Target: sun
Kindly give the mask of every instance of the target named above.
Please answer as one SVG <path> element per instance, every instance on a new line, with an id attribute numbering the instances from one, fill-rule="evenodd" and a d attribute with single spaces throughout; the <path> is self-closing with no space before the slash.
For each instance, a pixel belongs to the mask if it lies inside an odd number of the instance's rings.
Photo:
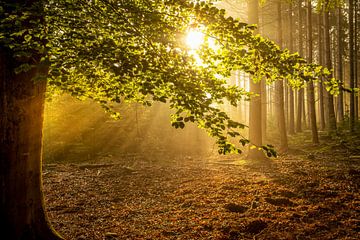
<path id="1" fill-rule="evenodd" d="M 204 42 L 204 34 L 202 32 L 195 30 L 190 30 L 187 35 L 186 37 L 186 41 L 187 47 L 188 45 L 191 50 L 195 50 L 199 48 Z"/>

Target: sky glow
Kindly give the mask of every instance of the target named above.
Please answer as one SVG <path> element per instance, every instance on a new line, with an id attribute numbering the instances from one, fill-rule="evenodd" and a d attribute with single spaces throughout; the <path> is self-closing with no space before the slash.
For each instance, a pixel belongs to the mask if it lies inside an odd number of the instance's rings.
<path id="1" fill-rule="evenodd" d="M 202 32 L 194 30 L 190 30 L 187 35 L 186 39 L 186 43 L 189 47 L 190 49 L 195 50 L 199 48 L 204 42 L 204 34 Z"/>

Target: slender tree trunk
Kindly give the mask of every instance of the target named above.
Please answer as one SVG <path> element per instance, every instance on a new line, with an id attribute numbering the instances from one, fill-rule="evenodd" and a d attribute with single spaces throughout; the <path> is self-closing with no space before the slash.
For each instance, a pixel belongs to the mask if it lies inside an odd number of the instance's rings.
<path id="1" fill-rule="evenodd" d="M 266 88 L 267 88 L 266 84 L 266 80 L 264 78 L 261 82 L 261 93 L 262 111 L 262 140 L 263 142 L 266 141 L 267 135 L 266 133 L 267 129 L 267 92 Z"/>
<path id="2" fill-rule="evenodd" d="M 358 10 L 357 3 L 355 3 L 354 6 L 354 84 L 357 89 L 358 87 L 358 79 L 357 75 L 358 61 L 358 43 L 357 39 L 358 33 L 357 11 Z M 355 98 L 355 104 L 354 102 L 355 107 L 354 112 L 355 110 L 355 121 L 357 121 L 359 117 L 359 99 L 356 95 Z"/>
<path id="3" fill-rule="evenodd" d="M 264 77 L 261 82 L 261 99 L 262 107 L 261 105 L 262 111 L 261 115 L 262 125 L 262 141 L 265 142 L 267 137 L 267 120 L 268 122 L 267 106 L 268 102 L 267 101 L 267 87 L 266 80 Z M 263 8 L 261 8 L 261 12 L 260 17 L 261 22 L 263 23 Z M 259 24 L 259 28 L 258 26 L 259 31 L 263 31 L 263 24 Z"/>
<path id="4" fill-rule="evenodd" d="M 309 109 L 308 108 L 311 129 L 312 131 L 312 141 L 315 145 L 319 143 L 317 127 L 316 119 L 315 104 L 314 89 L 313 82 L 309 81 L 307 84 L 308 103 Z M 307 0 L 307 24 L 308 46 L 307 48 L 308 52 L 307 56 L 309 64 L 310 63 L 312 63 L 313 54 L 312 29 L 312 11 L 311 0 Z"/>
<path id="5" fill-rule="evenodd" d="M 290 86 L 289 88 L 289 134 L 294 134 L 295 132 L 295 124 L 294 105 L 294 91 Z M 289 7 L 289 48 L 290 52 L 293 52 L 294 50 L 293 27 L 293 10 L 292 8 L 293 6 L 290 2 Z"/>
<path id="6" fill-rule="evenodd" d="M 288 144 L 286 130 L 285 114 L 284 107 L 284 92 L 283 81 L 279 80 L 275 82 L 275 83 L 277 98 L 277 105 L 276 103 L 277 111 L 277 117 L 280 136 L 280 150 L 283 151 L 287 151 L 288 149 Z M 283 39 L 282 36 L 282 30 L 281 1 L 279 0 L 277 2 L 278 25 L 278 43 L 281 48 L 282 46 Z"/>
<path id="7" fill-rule="evenodd" d="M 324 30 L 325 54 L 326 66 L 328 69 L 332 69 L 331 52 L 330 34 L 329 17 L 329 13 L 328 9 L 325 9 L 324 16 Z M 336 131 L 336 120 L 335 116 L 334 105 L 333 97 L 328 91 L 327 93 L 327 97 L 328 117 L 327 115 L 328 121 L 328 130 L 330 133 Z M 332 78 L 332 73 L 331 76 L 328 76 Z"/>
<path id="8" fill-rule="evenodd" d="M 318 85 L 319 105 L 320 126 L 320 130 L 324 131 L 326 127 L 325 118 L 324 99 L 324 94 L 323 77 L 320 77 Z M 318 53 L 319 51 L 318 57 L 318 61 L 320 65 L 324 65 L 323 57 L 324 55 L 323 40 L 322 42 L 323 37 L 322 18 L 323 20 L 321 13 L 319 13 L 318 16 Z"/>
<path id="9" fill-rule="evenodd" d="M 353 89 L 355 88 L 355 84 L 354 77 L 355 79 L 354 62 L 354 5 L 353 0 L 349 0 L 349 55 L 350 63 L 349 61 L 350 67 L 350 88 Z M 355 94 L 353 90 L 352 90 L 350 94 L 350 114 L 349 118 L 350 130 L 352 133 L 355 129 Z"/>
<path id="10" fill-rule="evenodd" d="M 253 96 L 250 101 L 249 125 L 249 139 L 251 143 L 257 146 L 262 146 L 262 115 L 261 92 L 261 83 L 255 83 L 251 78 L 250 83 L 250 91 L 260 96 Z M 248 11 L 249 23 L 256 24 L 258 25 L 259 21 L 258 6 L 258 0 L 250 0 L 248 3 Z M 263 152 L 257 148 L 251 148 L 250 146 L 247 158 L 257 160 L 265 159 L 266 158 Z"/>
<path id="11" fill-rule="evenodd" d="M 338 8 L 338 13 L 337 32 L 338 36 L 337 34 L 338 40 L 337 38 L 338 45 L 337 62 L 338 60 L 337 69 L 337 78 L 339 81 L 339 86 L 338 105 L 337 114 L 339 122 L 343 122 L 344 118 L 343 95 L 343 60 L 342 62 L 343 54 L 343 48 L 342 27 L 342 9 L 340 5 Z"/>
<path id="12" fill-rule="evenodd" d="M 302 132 L 302 117 L 304 106 L 304 89 L 302 88 L 298 90 L 297 118 L 296 125 L 296 132 Z M 303 24 L 302 13 L 302 0 L 299 0 L 298 5 L 299 3 L 298 10 L 298 49 L 300 56 L 303 56 L 303 32 L 302 28 Z"/>

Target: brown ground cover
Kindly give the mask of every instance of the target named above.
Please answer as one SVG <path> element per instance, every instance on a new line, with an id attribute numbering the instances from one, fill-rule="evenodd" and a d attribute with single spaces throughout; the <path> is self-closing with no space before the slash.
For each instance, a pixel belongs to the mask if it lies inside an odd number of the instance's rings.
<path id="1" fill-rule="evenodd" d="M 110 157 L 91 164 L 49 164 L 44 166 L 44 180 L 47 209 L 52 225 L 67 239 L 237 239 L 359 239 L 360 225 L 360 196 L 359 192 L 360 174 L 360 156 L 354 155 L 337 145 L 333 150 L 321 151 L 291 151 L 286 155 L 264 162 L 245 161 L 236 156 L 188 157 L 165 157 L 154 159 L 148 156 L 126 156 L 116 159 Z"/>

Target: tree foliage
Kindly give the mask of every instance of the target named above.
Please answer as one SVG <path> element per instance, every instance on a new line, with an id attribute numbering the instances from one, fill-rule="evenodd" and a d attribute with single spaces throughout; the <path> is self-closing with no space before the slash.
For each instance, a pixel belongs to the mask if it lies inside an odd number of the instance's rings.
<path id="1" fill-rule="evenodd" d="M 50 86 L 70 93 L 80 98 L 91 98 L 98 102 L 106 109 L 113 113 L 112 104 L 124 101 L 136 101 L 150 106 L 152 101 L 168 102 L 175 111 L 172 120 L 172 125 L 177 128 L 183 128 L 186 122 L 195 122 L 217 140 L 219 147 L 219 153 L 241 152 L 240 146 L 249 143 L 239 132 L 245 125 L 234 121 L 219 107 L 225 100 L 236 107 L 240 98 L 248 98 L 250 94 L 243 89 L 227 84 L 226 78 L 236 69 L 252 74 L 256 81 L 265 77 L 270 81 L 280 80 L 285 77 L 295 86 L 300 86 L 303 80 L 309 81 L 316 80 L 319 75 L 326 75 L 327 70 L 313 64 L 309 64 L 297 54 L 292 54 L 287 50 L 281 50 L 274 42 L 253 33 L 254 27 L 231 17 L 225 17 L 225 11 L 217 8 L 209 1 L 161 0 L 50 0 L 36 2 L 30 6 L 24 6 L 20 4 L 1 4 L 0 11 L 0 46 L 11 50 L 18 60 L 17 72 L 26 71 L 34 67 L 45 66 L 49 67 L 48 76 L 39 76 L 38 80 L 46 77 Z M 184 40 L 187 32 L 193 28 L 202 31 L 205 36 L 205 42 L 197 52 L 203 63 L 199 65 Z M 45 22 L 30 20 L 37 14 L 44 14 Z M 271 146 L 261 146 L 270 155 L 276 155 Z M 216 43 L 216 48 L 209 46 L 210 39 Z M 240 144 L 234 144 L 233 138 Z"/>

